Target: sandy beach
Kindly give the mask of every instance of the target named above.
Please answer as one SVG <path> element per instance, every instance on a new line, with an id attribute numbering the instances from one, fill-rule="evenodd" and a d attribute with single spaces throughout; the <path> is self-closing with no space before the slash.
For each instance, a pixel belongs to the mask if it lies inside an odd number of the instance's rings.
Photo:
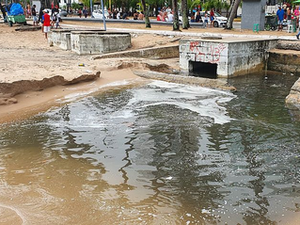
<path id="1" fill-rule="evenodd" d="M 19 82 L 24 82 L 20 85 L 27 91 L 19 94 L 18 92 L 22 92 L 19 88 L 9 90 L 10 93 L 2 93 L 2 98 L 8 100 L 0 102 L 0 122 L 5 122 L 24 117 L 45 109 L 53 105 L 55 100 L 74 92 L 87 92 L 92 89 L 97 90 L 110 83 L 118 81 L 138 82 L 142 82 L 143 79 L 133 74 L 131 67 L 128 63 L 123 64 L 124 61 L 133 61 L 124 59 L 120 60 L 115 59 L 91 60 L 91 56 L 80 56 L 70 51 L 66 51 L 62 50 L 57 47 L 50 47 L 41 30 L 20 32 L 2 23 L 0 29 L 2 67 L 0 73 L 0 82 L 3 84 L 9 84 Z M 31 91 L 29 86 L 26 90 L 26 85 L 31 85 L 23 81 L 40 81 L 44 79 L 56 78 L 57 79 L 62 77 L 66 80 L 72 80 L 84 74 L 90 75 L 100 73 L 100 78 L 93 78 L 87 82 L 80 82 L 74 85 L 68 85 L 64 86 L 56 85 L 53 87 Z M 167 45 L 170 43 L 171 39 L 167 37 L 163 37 L 155 35 L 136 35 L 132 37 L 132 45 L 131 50 L 149 47 Z"/>

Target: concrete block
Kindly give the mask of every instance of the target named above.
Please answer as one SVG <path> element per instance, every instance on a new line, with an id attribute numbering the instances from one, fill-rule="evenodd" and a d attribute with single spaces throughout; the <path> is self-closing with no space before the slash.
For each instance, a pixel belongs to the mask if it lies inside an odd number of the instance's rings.
<path id="1" fill-rule="evenodd" d="M 185 50 L 180 52 L 180 66 L 182 70 L 189 70 L 189 61 L 217 64 L 217 76 L 225 76 L 229 77 L 234 75 L 241 74 L 246 71 L 250 73 L 252 69 L 255 70 L 263 65 L 267 56 L 267 52 L 270 46 L 274 46 L 274 43 L 278 40 L 266 39 L 249 39 L 245 40 L 239 39 L 234 40 L 230 39 L 211 40 L 207 39 L 199 41 L 200 40 L 192 40 L 181 42 L 179 42 L 184 44 L 184 48 L 180 46 L 181 51 L 183 49 Z"/>

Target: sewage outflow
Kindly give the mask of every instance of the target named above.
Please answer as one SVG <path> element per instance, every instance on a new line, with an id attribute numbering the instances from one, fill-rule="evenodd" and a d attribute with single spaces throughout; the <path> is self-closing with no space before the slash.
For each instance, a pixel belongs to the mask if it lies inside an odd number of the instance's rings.
<path id="1" fill-rule="evenodd" d="M 41 220 L 45 224 L 225 224 L 296 224 L 300 217 L 300 167 L 299 144 L 300 125 L 289 113 L 284 104 L 284 100 L 297 77 L 277 75 L 249 75 L 230 80 L 231 84 L 238 88 L 238 92 L 232 93 L 205 88 L 155 81 L 142 87 L 117 86 L 104 93 L 87 96 L 35 116 L 25 121 L 1 125 L 0 130 L 0 209 L 2 213 L 0 220 L 5 224 L 38 224 Z"/>

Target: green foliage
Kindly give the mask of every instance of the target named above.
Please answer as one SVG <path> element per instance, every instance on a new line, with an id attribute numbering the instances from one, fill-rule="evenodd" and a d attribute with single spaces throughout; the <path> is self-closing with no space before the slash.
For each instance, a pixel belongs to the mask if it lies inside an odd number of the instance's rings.
<path id="1" fill-rule="evenodd" d="M 146 9 L 144 9 L 143 4 L 140 2 L 139 1 L 136 5 L 138 10 L 136 10 L 140 12 L 141 11 L 145 13 L 148 8 L 148 11 L 150 11 L 150 7 L 151 8 L 149 4 L 147 2 L 146 5 Z"/>
<path id="2" fill-rule="evenodd" d="M 82 6 L 77 3 L 72 3 L 71 7 L 74 9 L 82 9 Z"/>
<path id="3" fill-rule="evenodd" d="M 204 3 L 202 8 L 204 9 L 202 10 L 206 10 L 208 11 L 213 8 L 216 10 L 220 10 L 224 9 L 228 10 L 230 8 L 230 4 L 226 1 L 220 0 L 209 0 Z M 198 1 L 200 0 L 196 0 Z"/>
<path id="4" fill-rule="evenodd" d="M 139 4 L 140 0 L 132 0 L 128 2 L 129 9 L 130 8 L 136 9 L 137 8 L 137 4 Z"/>
<path id="5" fill-rule="evenodd" d="M 188 1 L 188 8 L 191 9 L 192 9 L 198 6 L 199 5 L 203 5 L 202 1 L 200 0 L 198 0 L 192 1 L 190 1 L 192 0 Z M 189 2 L 190 2 L 190 6 L 189 3 Z"/>
<path id="6" fill-rule="evenodd" d="M 141 2 L 138 2 L 136 5 L 138 9 L 137 11 L 143 11 L 144 13 L 144 8 Z"/>
<path id="7" fill-rule="evenodd" d="M 81 0 L 83 4 L 85 7 L 90 8 L 90 0 Z M 94 0 L 92 0 L 92 4 L 94 4 Z"/>

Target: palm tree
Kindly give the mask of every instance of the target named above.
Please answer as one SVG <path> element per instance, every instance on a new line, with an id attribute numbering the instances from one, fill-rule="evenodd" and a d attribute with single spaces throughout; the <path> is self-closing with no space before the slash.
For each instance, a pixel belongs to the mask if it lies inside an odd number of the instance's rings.
<path id="1" fill-rule="evenodd" d="M 145 13 L 145 22 L 146 28 L 151 28 L 151 26 L 149 16 L 149 7 L 147 7 L 145 0 L 141 0 L 143 12 Z"/>
<path id="2" fill-rule="evenodd" d="M 190 27 L 188 17 L 188 5 L 187 0 L 182 0 L 181 10 L 182 18 L 182 28 L 184 29 L 188 29 Z"/>
<path id="3" fill-rule="evenodd" d="M 237 12 L 238 7 L 241 1 L 242 0 L 233 0 L 230 7 L 229 12 L 229 14 L 225 28 L 226 29 L 232 29 L 233 25 L 232 27 L 233 21 Z"/>
<path id="4" fill-rule="evenodd" d="M 176 0 L 172 0 L 172 6 L 174 14 L 173 25 L 173 31 L 179 31 L 180 29 L 179 24 L 178 9 L 178 1 Z"/>

